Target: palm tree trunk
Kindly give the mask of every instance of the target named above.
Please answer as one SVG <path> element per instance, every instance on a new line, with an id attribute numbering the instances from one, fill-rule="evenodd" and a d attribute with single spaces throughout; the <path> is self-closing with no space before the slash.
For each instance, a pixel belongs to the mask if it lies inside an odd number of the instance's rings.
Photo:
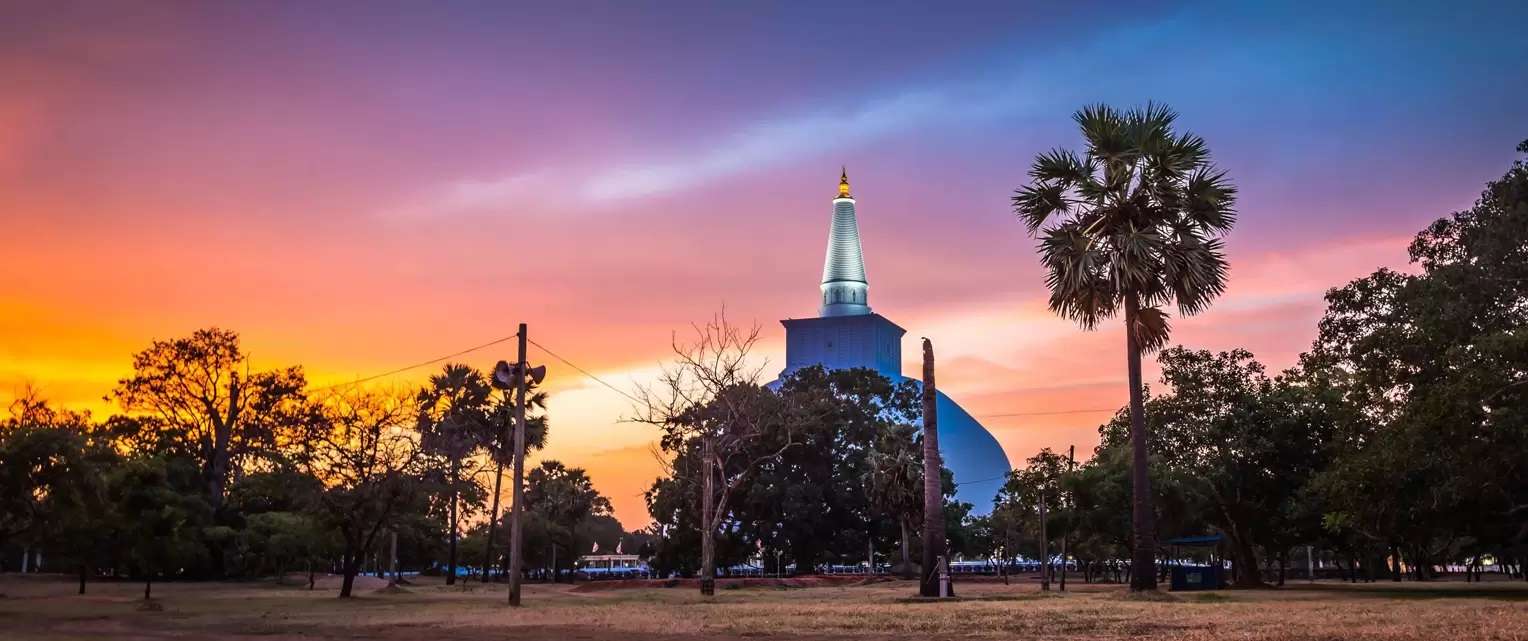
<path id="1" fill-rule="evenodd" d="M 937 414 L 937 391 L 935 383 L 933 350 L 931 342 L 926 337 L 923 341 L 923 380 L 922 401 L 924 436 L 923 446 L 924 462 L 924 508 L 923 549 L 920 588 L 920 596 L 937 598 L 940 594 L 939 578 L 941 562 L 945 553 L 945 534 L 941 475 L 942 465 L 938 443 Z"/>
<path id="2" fill-rule="evenodd" d="M 487 584 L 489 577 L 489 569 L 492 564 L 494 542 L 499 509 L 502 480 L 503 464 L 502 457 L 495 457 L 499 459 L 496 464 L 495 480 L 491 512 L 489 521 L 483 566 L 482 582 Z M 504 440 L 501 436 L 501 444 Z"/>
<path id="3" fill-rule="evenodd" d="M 1131 591 L 1156 590 L 1157 578 L 1155 564 L 1155 532 L 1151 485 L 1148 466 L 1148 455 L 1141 368 L 1141 348 L 1135 332 L 1139 303 L 1137 294 L 1133 291 L 1126 294 L 1125 312 L 1127 329 L 1127 361 L 1131 425 L 1129 433 L 1132 453 L 1132 522 L 1133 550 L 1131 580 Z"/>
<path id="4" fill-rule="evenodd" d="M 456 581 L 458 530 L 458 488 L 457 484 L 458 478 L 457 464 L 453 461 L 451 465 L 449 480 L 451 487 L 449 495 L 449 521 L 448 564 L 446 580 L 446 585 L 454 585 Z"/>

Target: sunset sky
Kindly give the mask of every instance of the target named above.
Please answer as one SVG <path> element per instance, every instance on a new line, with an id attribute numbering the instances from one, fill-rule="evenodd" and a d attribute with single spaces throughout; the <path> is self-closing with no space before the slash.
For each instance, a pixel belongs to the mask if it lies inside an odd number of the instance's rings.
<path id="1" fill-rule="evenodd" d="M 841 164 L 854 182 L 873 308 L 909 330 L 903 354 L 914 359 L 917 336 L 935 341 L 941 386 L 975 415 L 1027 414 L 983 419 L 1016 464 L 1045 446 L 1091 453 L 1098 423 L 1126 399 L 1123 334 L 1114 325 L 1089 334 L 1051 315 L 1033 245 L 1007 203 L 1037 152 L 1082 145 L 1069 116 L 1081 104 L 1167 102 L 1181 113 L 1180 126 L 1203 136 L 1241 191 L 1240 222 L 1229 237 L 1230 289 L 1204 316 L 1175 321 L 1174 342 L 1211 349 L 1248 348 L 1273 370 L 1289 367 L 1313 337 L 1324 290 L 1383 266 L 1405 267 L 1407 240 L 1430 220 L 1470 205 L 1528 135 L 1528 4 L 1322 3 L 1303 9 L 1172 2 L 949 5 L 942 3 L 549 3 L 541 10 L 499 2 L 86 2 L 0 2 L 0 401 L 29 384 L 56 403 L 105 415 L 116 409 L 101 400 L 147 343 L 213 325 L 238 330 L 257 367 L 302 364 L 320 385 L 367 376 L 510 335 L 525 321 L 534 340 L 627 391 L 666 359 L 672 334 L 726 306 L 731 319 L 762 324 L 770 375 L 784 363 L 782 318 L 814 316 L 829 218 Z M 621 422 L 630 402 L 535 349 L 550 371 L 552 441 L 543 456 L 586 467 L 629 528 L 647 522 L 640 494 L 658 473 L 651 429 Z M 509 342 L 460 359 L 481 367 L 514 355 Z M 387 378 L 389 384 L 419 384 L 429 368 Z"/>

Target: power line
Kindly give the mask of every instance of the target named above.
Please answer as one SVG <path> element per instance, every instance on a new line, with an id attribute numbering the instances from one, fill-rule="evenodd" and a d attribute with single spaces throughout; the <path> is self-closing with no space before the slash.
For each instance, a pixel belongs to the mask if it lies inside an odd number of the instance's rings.
<path id="1" fill-rule="evenodd" d="M 513 334 L 442 356 L 350 381 L 311 389 L 312 393 L 352 386 L 391 376 L 411 370 L 435 364 L 516 339 L 519 334 Z M 527 342 L 587 377 L 634 402 L 640 402 L 636 398 L 533 340 L 527 338 Z"/>
<path id="2" fill-rule="evenodd" d="M 513 334 L 445 355 L 347 382 L 312 389 L 313 393 L 356 385 L 391 376 L 418 368 L 435 364 L 516 339 L 519 334 Z M 641 403 L 637 398 L 604 380 L 535 341 L 527 337 L 527 342 L 583 375 L 635 403 Z M 1118 408 L 1095 408 L 1051 411 L 1006 413 L 982 415 L 977 418 L 995 418 L 1115 412 Z M 965 482 L 976 483 L 996 480 L 1002 477 Z"/>
<path id="3" fill-rule="evenodd" d="M 1035 416 L 1079 414 L 1089 413 L 1116 412 L 1120 408 L 1095 408 L 1093 409 L 1080 409 L 1049 411 L 1008 413 L 983 415 L 977 418 L 995 418 L 1012 417 Z"/>
<path id="4" fill-rule="evenodd" d="M 390 376 L 414 369 L 434 364 L 509 341 L 517 338 L 518 334 L 509 335 L 480 345 L 446 355 L 359 379 L 318 388 L 311 390 L 315 392 L 351 386 Z"/>
<path id="5" fill-rule="evenodd" d="M 639 400 L 622 390 L 607 382 L 575 364 L 535 341 L 527 338 L 527 342 L 568 366 L 579 372 L 590 379 L 595 381 L 635 403 L 642 404 Z"/>
<path id="6" fill-rule="evenodd" d="M 1005 479 L 1009 476 L 1005 474 L 1006 475 L 970 481 L 956 482 L 955 485 L 958 486 L 982 483 Z"/>

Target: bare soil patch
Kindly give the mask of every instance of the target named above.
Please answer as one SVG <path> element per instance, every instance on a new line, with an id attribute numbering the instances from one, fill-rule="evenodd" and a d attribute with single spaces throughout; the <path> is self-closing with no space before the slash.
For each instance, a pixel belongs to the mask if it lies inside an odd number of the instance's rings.
<path id="1" fill-rule="evenodd" d="M 528 584 L 523 608 L 508 609 L 504 585 L 447 588 L 437 580 L 419 579 L 404 592 L 383 594 L 358 586 L 356 599 L 337 599 L 337 586 L 315 590 L 268 581 L 256 582 L 155 584 L 154 594 L 163 611 L 139 611 L 141 584 L 94 582 L 86 596 L 77 596 L 68 577 L 0 577 L 0 637 L 22 641 L 128 640 L 308 640 L 469 638 L 571 641 L 707 641 L 763 637 L 813 641 L 906 638 L 1184 639 L 1190 641 L 1296 641 L 1480 639 L 1486 641 L 1528 641 L 1528 584 L 1300 584 L 1281 589 L 1174 594 L 1168 602 L 1128 598 L 1121 586 L 1070 584 L 1068 592 L 1042 592 L 1033 583 L 958 582 L 959 599 L 939 602 L 911 599 L 917 588 L 911 581 L 889 581 L 858 585 L 859 577 L 803 577 L 785 589 L 773 579 L 738 580 L 750 589 L 720 589 L 713 599 L 702 599 L 693 583 L 673 587 Z"/>

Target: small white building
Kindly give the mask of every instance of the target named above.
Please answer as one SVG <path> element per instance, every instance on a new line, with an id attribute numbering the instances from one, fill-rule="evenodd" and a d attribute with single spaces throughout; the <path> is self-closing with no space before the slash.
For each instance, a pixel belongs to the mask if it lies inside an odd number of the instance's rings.
<path id="1" fill-rule="evenodd" d="M 645 577 L 650 574 L 650 567 L 636 555 L 626 554 L 592 554 L 579 557 L 575 563 L 575 573 L 582 578 L 589 579 L 612 578 L 634 578 Z"/>

